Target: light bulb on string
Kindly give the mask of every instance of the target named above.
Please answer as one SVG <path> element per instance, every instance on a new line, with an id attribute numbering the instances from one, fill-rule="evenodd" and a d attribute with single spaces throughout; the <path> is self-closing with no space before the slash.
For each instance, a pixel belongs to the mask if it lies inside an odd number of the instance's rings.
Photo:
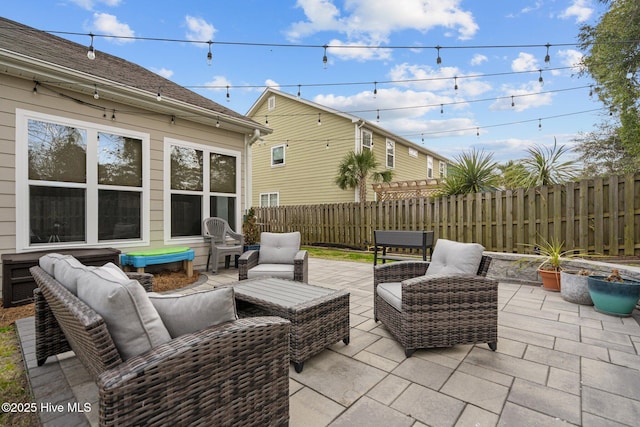
<path id="1" fill-rule="evenodd" d="M 297 97 L 300 98 L 301 94 L 301 86 L 299 83 L 298 88 Z"/>
<path id="2" fill-rule="evenodd" d="M 227 102 L 230 102 L 230 96 L 229 89 L 229 85 L 227 85 L 226 88 L 226 98 Z"/>
<path id="3" fill-rule="evenodd" d="M 550 63 L 550 59 L 549 48 L 552 46 L 548 43 L 544 46 L 546 46 L 546 54 L 544 60 L 545 63 L 548 64 Z"/>
<path id="4" fill-rule="evenodd" d="M 377 110 L 377 114 L 376 121 L 379 122 L 380 120 L 380 118 L 379 109 Z"/>
<path id="5" fill-rule="evenodd" d="M 322 124 L 321 119 L 321 113 L 318 113 L 318 118 L 317 125 L 320 126 Z"/>
<path id="6" fill-rule="evenodd" d="M 541 131 L 542 126 L 541 122 L 541 118 L 539 118 L 538 130 Z"/>
<path id="7" fill-rule="evenodd" d="M 100 98 L 99 94 L 97 90 L 97 85 L 94 85 L 94 93 L 93 95 L 94 99 L 98 100 Z"/>
<path id="8" fill-rule="evenodd" d="M 87 58 L 90 60 L 94 60 L 96 56 L 94 46 L 93 47 L 94 36 L 91 32 L 89 35 L 91 39 L 89 49 L 88 47 Z"/>
<path id="9" fill-rule="evenodd" d="M 442 62 L 442 59 L 440 55 L 440 52 L 441 46 L 437 45 L 439 46 L 436 46 L 437 54 L 436 62 L 439 66 Z"/>
<path id="10" fill-rule="evenodd" d="M 38 89 L 39 82 L 38 81 L 34 81 L 34 86 L 32 92 L 35 95 L 37 95 L 38 92 L 37 87 Z"/>
<path id="11" fill-rule="evenodd" d="M 440 113 L 443 114 L 444 113 L 443 104 L 441 104 Z"/>
<path id="12" fill-rule="evenodd" d="M 375 99 L 377 95 L 377 82 L 374 82 L 374 89 L 373 93 Z"/>
<path id="13" fill-rule="evenodd" d="M 540 73 L 538 81 L 542 87 L 543 85 L 544 87 L 544 81 L 542 75 L 542 71 L 540 68 L 539 73 Z"/>
<path id="14" fill-rule="evenodd" d="M 328 58 L 327 55 L 327 50 L 328 46 L 326 45 L 323 46 L 324 52 L 322 60 L 323 64 L 323 68 L 326 69 L 327 67 Z"/>
<path id="15" fill-rule="evenodd" d="M 454 78 L 454 90 L 458 91 L 456 90 L 458 90 L 457 77 L 456 75 Z"/>
<path id="16" fill-rule="evenodd" d="M 589 96 L 591 99 L 593 96 L 593 85 L 590 85 Z"/>
<path id="17" fill-rule="evenodd" d="M 476 135 L 479 139 L 479 134 L 480 136 L 479 131 L 479 127 L 477 127 L 477 130 Z"/>
<path id="18" fill-rule="evenodd" d="M 215 126 L 217 127 L 215 128 L 219 128 L 220 126 L 219 116 L 218 115 L 216 122 Z"/>
<path id="19" fill-rule="evenodd" d="M 115 108 L 112 112 L 111 120 L 114 121 L 116 120 L 115 112 Z"/>
<path id="20" fill-rule="evenodd" d="M 515 107 L 514 97 L 512 94 L 511 99 L 511 107 Z"/>
<path id="21" fill-rule="evenodd" d="M 207 62 L 208 66 L 211 66 L 212 64 L 212 53 L 211 49 L 213 41 L 208 41 L 208 47 L 209 49 L 207 55 Z"/>
<path id="22" fill-rule="evenodd" d="M 265 115 L 265 125 L 269 126 L 267 125 L 269 125 L 268 116 L 269 115 Z"/>
<path id="23" fill-rule="evenodd" d="M 175 115 L 172 115 L 170 120 L 170 124 L 173 125 L 175 125 Z"/>

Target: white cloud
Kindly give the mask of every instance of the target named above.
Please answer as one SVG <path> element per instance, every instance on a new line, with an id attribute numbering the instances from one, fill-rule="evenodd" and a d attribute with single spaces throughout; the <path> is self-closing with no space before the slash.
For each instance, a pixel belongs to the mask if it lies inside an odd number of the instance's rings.
<path id="1" fill-rule="evenodd" d="M 488 57 L 484 55 L 480 54 L 475 54 L 471 60 L 470 63 L 471 65 L 476 66 L 488 61 Z"/>
<path id="2" fill-rule="evenodd" d="M 213 25 L 208 23 L 203 19 L 194 17 L 187 15 L 185 18 L 185 20 L 188 30 L 186 34 L 186 38 L 191 41 L 199 41 L 204 42 L 212 40 L 216 30 Z M 208 44 L 202 43 L 202 47 L 207 47 Z"/>
<path id="3" fill-rule="evenodd" d="M 511 64 L 512 71 L 517 72 L 529 71 L 539 69 L 538 61 L 534 55 L 528 53 L 520 52 L 518 58 L 512 61 L 512 66 Z"/>
<path id="4" fill-rule="evenodd" d="M 92 10 L 96 4 L 103 4 L 110 7 L 114 7 L 118 6 L 121 2 L 121 0 L 71 0 L 72 3 L 87 10 Z"/>
<path id="5" fill-rule="evenodd" d="M 271 79 L 267 79 L 266 81 L 265 79 L 265 86 L 278 90 L 280 90 L 280 84 L 275 81 Z"/>
<path id="6" fill-rule="evenodd" d="M 577 23 L 581 23 L 586 21 L 590 18 L 594 11 L 592 5 L 591 0 L 573 0 L 571 5 L 560 14 L 560 18 L 567 19 L 575 18 Z"/>
<path id="7" fill-rule="evenodd" d="M 377 46 L 387 43 L 391 33 L 407 30 L 416 30 L 424 33 L 436 27 L 442 27 L 455 32 L 460 40 L 471 39 L 479 29 L 471 12 L 463 10 L 460 6 L 461 0 L 424 1 L 420 0 L 395 0 L 391 8 L 387 0 L 349 0 L 342 11 L 330 0 L 298 0 L 296 6 L 302 9 L 308 20 L 292 23 L 287 33 L 288 39 L 296 41 L 321 31 L 335 31 L 346 35 L 346 40 L 341 44 L 352 44 L 356 42 L 364 42 L 368 45 Z M 369 59 L 386 59 L 386 55 L 372 54 Z M 359 59 L 365 58 L 360 54 Z"/>
<path id="8" fill-rule="evenodd" d="M 582 52 L 573 49 L 561 50 L 556 53 L 561 59 L 562 66 L 575 67 L 580 65 L 584 56 Z"/>
<path id="9" fill-rule="evenodd" d="M 161 68 L 159 69 L 153 69 L 154 72 L 163 77 L 169 79 L 173 76 L 174 72 L 171 70 L 165 68 Z"/>
<path id="10" fill-rule="evenodd" d="M 327 43 L 333 47 L 327 50 L 327 58 L 338 57 L 345 60 L 352 59 L 362 61 L 376 59 L 386 60 L 391 58 L 391 50 L 383 48 L 359 48 L 354 46 L 366 46 L 371 44 L 367 41 L 359 41 L 348 43 L 342 42 L 336 39 L 334 39 Z"/>
<path id="11" fill-rule="evenodd" d="M 541 93 L 543 88 L 537 80 L 517 86 L 505 84 L 500 89 L 501 95 L 498 96 L 502 99 L 497 100 L 489 107 L 491 111 L 501 111 L 512 110 L 519 112 L 538 107 L 552 105 L 553 93 Z"/>
<path id="12" fill-rule="evenodd" d="M 212 80 L 204 84 L 209 90 L 216 91 L 226 91 L 227 86 L 232 86 L 231 81 L 226 78 L 227 77 L 221 76 L 214 76 Z"/>
<path id="13" fill-rule="evenodd" d="M 119 37 L 124 37 L 126 38 L 108 39 L 110 40 L 114 40 L 121 43 L 130 42 L 134 41 L 131 38 L 135 36 L 134 31 L 130 28 L 128 24 L 120 23 L 115 15 L 104 13 L 94 13 L 93 18 L 94 18 L 92 26 L 96 31 L 102 34 Z"/>

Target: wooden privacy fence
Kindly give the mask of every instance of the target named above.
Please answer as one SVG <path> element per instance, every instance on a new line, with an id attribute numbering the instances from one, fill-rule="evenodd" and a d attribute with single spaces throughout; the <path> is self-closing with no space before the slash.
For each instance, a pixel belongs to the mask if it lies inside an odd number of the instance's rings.
<path id="1" fill-rule="evenodd" d="M 262 231 L 282 232 L 301 231 L 303 245 L 317 243 L 358 248 L 365 248 L 373 243 L 373 229 L 401 230 L 433 230 L 436 239 L 441 237 L 459 241 L 481 243 L 489 251 L 520 253 L 531 253 L 531 247 L 544 239 L 558 239 L 565 242 L 565 248 L 595 254 L 619 256 L 640 255 L 640 173 L 587 180 L 560 185 L 435 198 L 418 198 L 377 202 L 285 206 L 255 209 Z"/>

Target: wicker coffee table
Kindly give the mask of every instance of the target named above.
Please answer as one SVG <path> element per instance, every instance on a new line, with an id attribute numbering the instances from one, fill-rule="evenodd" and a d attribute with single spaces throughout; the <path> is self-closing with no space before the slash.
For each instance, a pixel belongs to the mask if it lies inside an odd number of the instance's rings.
<path id="1" fill-rule="evenodd" d="M 304 361 L 341 339 L 345 344 L 349 344 L 349 293 L 278 278 L 258 278 L 243 281 L 233 284 L 239 314 L 243 316 L 266 315 L 283 317 L 291 322 L 290 350 L 290 358 L 297 373 L 303 370 Z"/>

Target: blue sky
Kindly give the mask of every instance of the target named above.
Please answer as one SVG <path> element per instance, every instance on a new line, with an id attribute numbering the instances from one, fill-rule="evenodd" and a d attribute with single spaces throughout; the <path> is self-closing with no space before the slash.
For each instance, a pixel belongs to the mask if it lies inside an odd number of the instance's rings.
<path id="1" fill-rule="evenodd" d="M 571 146 L 571 139 L 580 132 L 589 132 L 606 112 L 596 99 L 589 96 L 591 79 L 577 76 L 581 53 L 575 45 L 580 25 L 596 22 L 605 10 L 596 0 L 344 0 L 222 0 L 210 1 L 58 0 L 4 1 L 2 16 L 46 31 L 82 33 L 62 36 L 88 46 L 90 34 L 128 37 L 95 37 L 94 45 L 99 55 L 101 50 L 131 60 L 244 115 L 267 85 L 272 86 L 333 108 L 372 120 L 391 131 L 450 158 L 474 147 L 493 153 L 496 161 L 522 158 L 531 144 L 551 146 L 555 140 Z M 212 41 L 213 63 L 207 64 L 208 41 Z M 323 65 L 324 45 L 328 45 L 327 63 Z M 179 41 L 152 41 L 139 38 L 170 39 Z M 548 43 L 550 62 L 544 62 Z M 440 45 L 441 65 L 436 62 Z"/>

